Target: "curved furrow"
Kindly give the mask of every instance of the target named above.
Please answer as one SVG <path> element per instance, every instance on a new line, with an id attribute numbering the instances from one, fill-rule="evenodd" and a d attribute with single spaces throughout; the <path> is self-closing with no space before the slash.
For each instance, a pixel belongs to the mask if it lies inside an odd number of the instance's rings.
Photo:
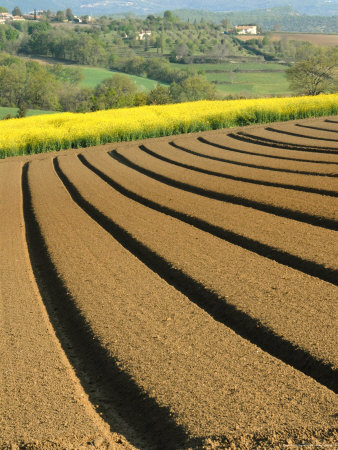
<path id="1" fill-rule="evenodd" d="M 138 263 L 131 261 L 111 239 L 100 232 L 100 228 L 80 211 L 62 188 L 62 184 L 52 170 L 52 160 L 34 161 L 24 179 L 26 206 L 30 226 L 31 254 L 35 255 L 36 263 L 46 294 L 50 296 L 51 308 L 58 317 L 62 328 L 72 346 L 73 355 L 70 356 L 78 367 L 78 373 L 88 388 L 87 395 L 95 402 L 99 412 L 109 424 L 112 430 L 116 431 L 114 408 L 129 427 L 130 439 L 137 447 L 146 449 L 171 448 L 177 443 L 182 443 L 187 439 L 186 431 L 170 417 L 169 409 L 156 403 L 152 397 L 145 394 L 144 390 L 126 368 L 126 362 L 121 359 L 121 353 L 116 351 L 116 343 L 124 339 L 128 340 L 127 327 L 130 323 L 129 317 L 130 311 L 125 307 L 121 307 L 119 314 L 115 306 L 109 305 L 112 300 L 111 292 L 115 292 L 115 301 L 120 295 L 126 303 L 131 295 L 134 301 L 137 296 L 126 292 L 133 290 L 127 280 L 123 283 L 123 275 L 129 272 L 121 267 L 134 268 L 130 272 L 134 279 L 138 271 L 143 272 L 138 267 Z M 119 333 L 110 333 L 114 313 L 126 328 Z M 137 341 L 128 344 L 136 348 Z M 112 279 L 112 273 L 121 274 Z M 144 281 L 148 278 L 144 275 Z"/>
<path id="2" fill-rule="evenodd" d="M 99 345 L 98 350 L 103 348 L 107 367 L 114 363 L 137 388 L 135 399 L 127 386 L 116 385 L 116 379 L 111 379 L 122 398 L 121 409 L 130 407 L 130 420 L 136 416 L 143 429 L 153 440 L 144 448 L 170 449 L 199 448 L 211 437 L 227 437 L 229 443 L 240 441 L 249 433 L 260 433 L 261 442 L 266 442 L 272 427 L 278 430 L 278 441 L 283 442 L 292 428 L 292 437 L 298 439 L 312 429 L 327 437 L 334 423 L 334 394 L 314 380 L 266 353 L 217 321 L 141 262 L 137 250 L 147 253 L 147 249 L 134 240 L 114 220 L 109 222 L 109 232 L 105 230 L 104 218 L 99 225 L 95 209 L 91 209 L 92 218 L 78 206 L 79 198 L 59 171 L 67 171 L 67 177 L 73 175 L 77 183 L 88 182 L 72 165 L 72 160 L 78 161 L 75 156 L 67 155 L 58 159 L 60 166 L 55 162 L 55 169 L 62 178 L 62 183 L 52 171 L 48 160 L 42 160 L 32 167 L 32 188 L 34 206 L 48 251 L 60 278 L 67 288 L 69 301 L 74 302 Z M 86 188 L 98 199 L 102 198 L 95 181 L 94 186 L 90 181 Z M 117 213 L 120 205 L 113 206 L 106 197 L 104 202 Z M 157 261 L 151 258 L 149 263 L 156 265 Z M 131 216 L 138 221 L 134 211 Z"/>
<path id="3" fill-rule="evenodd" d="M 52 160 L 45 160 L 40 170 L 40 164 L 28 163 L 24 168 L 22 181 L 24 196 L 24 206 L 29 252 L 38 286 L 43 296 L 48 313 L 58 338 L 88 398 L 100 419 L 104 419 L 106 427 L 111 430 L 112 444 L 119 448 L 118 442 L 123 444 L 122 448 L 139 449 L 157 448 L 151 445 L 152 437 L 139 426 L 137 398 L 143 395 L 131 378 L 121 370 L 118 362 L 111 357 L 93 332 L 85 315 L 80 303 L 75 300 L 64 276 L 66 272 L 62 272 L 60 261 L 52 251 L 50 239 L 59 241 L 56 245 L 67 255 L 67 249 L 63 242 L 63 232 L 65 228 L 65 217 L 71 217 L 70 209 L 64 205 L 60 208 L 60 201 L 54 195 Z M 181 432 L 169 420 L 165 425 L 174 436 L 183 436 Z M 54 207 L 56 213 L 53 219 L 53 212 L 46 206 L 51 198 L 55 198 Z M 156 411 L 155 405 L 155 413 L 159 415 L 159 420 L 166 420 L 166 412 L 161 410 Z M 73 434 L 75 440 L 81 420 L 78 416 Z M 55 228 L 52 238 L 47 230 L 50 226 L 51 219 Z M 65 266 L 71 272 L 72 266 L 70 256 Z M 121 432 L 135 447 L 127 443 L 123 436 L 118 436 L 116 432 Z M 70 231 L 71 238 L 79 229 L 74 227 Z M 44 194 L 40 195 L 40 187 L 46 188 Z M 147 405 L 150 410 L 154 405 L 150 400 Z M 82 240 L 74 240 L 74 247 Z M 131 408 L 128 403 L 131 398 L 133 403 Z M 69 405 L 67 412 L 68 418 L 71 410 Z M 60 215 L 60 209 L 65 216 Z M 86 432 L 91 432 L 89 426 Z M 71 394 L 69 400 L 73 402 Z"/>
<path id="4" fill-rule="evenodd" d="M 309 125 L 298 123 L 295 124 L 295 127 L 296 126 L 303 129 L 303 128 L 312 130 L 316 130 L 321 131 L 333 133 L 338 133 L 338 129 L 332 128 L 326 128 L 322 127 L 325 125 L 322 121 L 322 126 L 317 126 L 313 125 Z M 328 126 L 327 123 L 326 126 Z"/>
<path id="5" fill-rule="evenodd" d="M 100 155 L 96 154 L 93 159 L 89 153 L 77 155 L 81 162 L 122 195 L 147 207 L 177 219 L 219 238 L 272 260 L 336 285 L 338 284 L 337 256 L 331 244 L 335 237 L 334 232 L 327 230 L 323 231 L 308 225 L 291 223 L 287 219 L 283 221 L 265 213 L 249 210 L 240 206 L 227 205 L 226 211 L 221 202 L 196 197 L 196 195 L 157 183 L 149 182 L 149 178 L 131 169 L 116 162 L 120 167 L 114 167 L 109 163 L 107 154 Z M 271 230 L 279 228 L 279 233 L 270 240 Z M 290 245 L 289 235 L 293 236 L 292 240 L 297 245 Z M 307 240 L 302 240 L 305 235 Z"/>
<path id="6" fill-rule="evenodd" d="M 333 155 L 325 155 L 317 154 L 315 158 L 326 158 L 326 160 L 316 159 L 318 160 L 309 159 L 309 154 L 305 151 L 298 151 L 294 150 L 292 154 L 271 146 L 264 144 L 261 149 L 258 143 L 253 142 L 242 144 L 243 139 L 237 139 L 235 134 L 220 135 L 216 133 L 207 137 L 201 136 L 197 137 L 197 140 L 205 144 L 233 153 L 252 157 L 267 158 L 283 162 L 287 162 L 291 165 L 294 163 L 305 163 L 313 167 L 313 163 L 317 165 L 316 172 L 318 172 L 320 165 L 323 165 L 323 173 L 328 173 L 330 174 L 333 169 L 337 174 L 337 167 L 330 168 L 330 166 L 338 166 L 337 158 Z M 291 156 L 297 154 L 297 158 Z M 269 151 L 266 147 L 270 147 Z M 331 161 L 327 160 L 331 158 Z"/>
<path id="7" fill-rule="evenodd" d="M 52 316 L 45 302 L 46 298 L 36 282 L 33 259 L 29 251 L 31 247 L 30 232 L 31 224 L 27 210 L 27 194 L 25 181 L 26 167 L 22 171 L 22 163 L 17 157 L 0 163 L 0 214 L 1 220 L 0 251 L 0 355 L 0 448 L 80 448 L 91 442 L 101 442 L 102 448 L 108 448 L 109 444 L 114 445 L 116 449 L 132 447 L 118 444 L 118 434 L 114 440 L 107 427 L 89 402 L 52 326 Z M 126 440 L 120 438 L 121 444 Z"/>
<path id="8" fill-rule="evenodd" d="M 286 174 L 279 174 L 278 182 L 276 182 L 276 174 L 267 172 L 263 173 L 254 169 L 239 169 L 222 163 L 218 161 L 206 161 L 202 158 L 187 154 L 178 149 L 172 148 L 167 143 L 157 143 L 147 142 L 146 145 L 142 144 L 138 147 L 143 151 L 152 156 L 168 163 L 190 170 L 221 178 L 252 184 L 312 193 L 333 197 L 338 197 L 338 184 L 337 180 L 329 179 L 323 179 L 316 177 L 302 175 Z"/>
<path id="9" fill-rule="evenodd" d="M 295 123 L 284 122 L 276 124 L 270 124 L 266 126 L 257 126 L 249 131 L 250 133 L 254 131 L 254 137 L 271 139 L 284 144 L 294 146 L 303 146 L 318 149 L 338 151 L 338 144 L 337 137 L 334 133 L 332 136 L 329 132 L 316 132 L 316 138 L 328 138 L 331 140 L 321 139 L 315 139 L 311 136 L 298 136 L 295 134 L 301 134 L 299 129 L 295 128 Z M 244 132 L 247 130 L 239 130 Z"/>
<path id="10" fill-rule="evenodd" d="M 0 161 L 0 216 L 3 222 L 0 237 L 0 327 L 0 448 L 82 448 L 160 450 L 183 450 L 215 447 L 282 448 L 286 442 L 331 445 L 337 436 L 336 415 L 338 384 L 337 326 L 335 313 L 337 306 L 338 264 L 335 245 L 338 213 L 334 196 L 338 161 L 334 151 L 327 153 L 298 148 L 278 149 L 274 144 L 242 142 L 216 131 L 203 133 L 196 142 L 188 135 L 168 143 L 163 137 L 138 143 L 122 143 L 72 151 Z M 312 119 L 303 123 L 321 128 L 321 121 Z M 241 129 L 249 133 L 262 130 L 258 126 Z M 292 145 L 300 143 L 300 136 L 292 136 Z M 216 139 L 214 144 L 201 143 L 203 139 Z M 333 116 L 322 124 L 336 123 Z M 283 130 L 283 123 L 271 126 Z"/>
<path id="11" fill-rule="evenodd" d="M 309 145 L 301 144 L 297 144 L 290 142 L 272 139 L 271 137 L 261 136 L 265 133 L 262 132 L 258 135 L 242 131 L 238 131 L 237 133 L 228 133 L 232 138 L 241 140 L 245 142 L 249 142 L 256 143 L 260 145 L 265 145 L 271 147 L 275 147 L 280 148 L 291 151 L 298 150 L 305 150 L 311 153 L 317 153 L 332 154 L 334 155 L 338 154 L 338 149 L 335 147 Z M 255 128 L 254 133 L 258 132 Z"/>
<path id="12" fill-rule="evenodd" d="M 336 288 L 279 265 L 231 245 L 176 220 L 142 206 L 120 195 L 74 158 L 59 160 L 55 163 L 56 170 L 75 202 L 116 239 L 123 242 L 127 249 L 158 274 L 215 318 L 268 352 L 318 380 L 325 373 L 326 385 L 335 390 L 335 377 L 337 366 L 335 346 L 334 320 L 330 312 L 335 298 Z M 269 273 L 269 284 L 279 284 L 271 289 L 261 285 L 265 273 Z M 325 337 L 321 332 L 318 323 L 328 331 Z M 310 296 L 302 287 L 311 285 Z M 248 273 L 244 274 L 240 266 L 246 267 Z M 283 284 L 288 285 L 288 292 L 284 292 Z M 319 293 L 323 301 L 318 305 Z M 220 274 L 215 279 L 215 271 Z M 303 330 L 299 328 L 301 322 Z"/>
<path id="13" fill-rule="evenodd" d="M 136 149 L 126 157 L 126 151 L 115 150 L 110 153 L 112 157 L 117 159 L 123 163 L 144 174 L 165 184 L 212 199 L 219 200 L 227 203 L 231 203 L 241 205 L 302 222 L 321 227 L 334 230 L 338 230 L 338 223 L 336 219 L 331 216 L 335 211 L 330 203 L 331 197 L 325 197 L 325 203 L 328 205 L 323 205 L 322 200 L 315 209 L 311 204 L 304 206 L 304 202 L 298 198 L 304 195 L 308 196 L 316 194 L 297 193 L 297 197 L 291 199 L 281 196 L 275 204 L 268 203 L 268 197 L 264 204 L 264 192 L 260 191 L 258 195 L 251 191 L 242 196 L 239 195 L 237 186 L 233 189 L 233 193 L 229 193 L 229 189 L 226 191 L 214 183 L 210 183 L 210 179 L 204 179 L 207 175 L 202 174 L 197 178 L 191 179 L 184 170 L 180 172 L 181 168 L 177 168 L 173 171 L 168 169 L 168 165 L 158 160 L 156 164 L 146 158 L 146 153 L 139 161 L 139 157 L 135 163 Z M 312 210 L 312 212 L 305 212 L 301 210 L 302 208 Z M 272 192 L 266 192 L 271 201 Z M 290 205 L 296 205 L 299 209 L 292 208 Z M 148 167 L 152 168 L 156 167 L 156 171 L 149 169 Z M 318 215 L 319 209 L 322 215 Z M 325 217 L 327 213 L 330 217 Z"/>
<path id="14" fill-rule="evenodd" d="M 290 125 L 285 129 L 284 127 L 277 128 L 271 127 L 267 127 L 264 129 L 273 133 L 278 133 L 307 139 L 325 141 L 334 142 L 338 142 L 338 140 L 335 135 L 335 137 L 331 137 L 330 132 L 327 130 L 326 132 L 312 133 L 309 130 L 308 134 L 303 134 L 292 131 L 294 130 L 294 126 Z"/>
<path id="15" fill-rule="evenodd" d="M 182 141 L 181 145 L 174 141 L 170 141 L 169 145 L 190 154 L 215 161 L 218 161 L 230 164 L 244 167 L 270 171 L 305 175 L 329 177 L 337 178 L 338 174 L 326 173 L 320 173 L 312 171 L 307 171 L 298 169 L 291 169 L 287 167 L 283 167 L 283 164 L 277 163 L 278 167 L 273 167 L 273 160 L 269 162 L 270 166 L 264 165 L 259 165 L 257 160 L 262 158 L 253 158 L 248 155 L 246 157 L 244 161 L 233 159 L 228 159 L 221 157 L 221 153 L 213 150 L 213 145 L 201 147 L 204 143 L 197 141 L 188 140 Z M 251 163 L 251 158 L 257 163 L 255 164 Z M 295 165 L 295 160 L 292 164 Z M 196 151 L 197 148 L 200 151 Z M 266 163 L 266 160 L 262 161 Z"/>
<path id="16" fill-rule="evenodd" d="M 338 124 L 338 120 L 329 119 L 325 119 L 325 122 L 331 123 Z"/>

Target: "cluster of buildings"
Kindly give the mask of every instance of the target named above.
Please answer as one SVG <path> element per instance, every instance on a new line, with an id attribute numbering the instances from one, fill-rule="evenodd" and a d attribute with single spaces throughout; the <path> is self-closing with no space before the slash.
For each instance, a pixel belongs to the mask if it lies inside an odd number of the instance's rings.
<path id="1" fill-rule="evenodd" d="M 10 22 L 16 21 L 35 20 L 39 20 L 43 18 L 44 17 L 40 14 L 43 12 L 34 13 L 34 12 L 22 15 L 23 16 L 14 16 L 10 13 L 4 12 L 0 14 L 0 24 L 4 24 Z"/>
<path id="2" fill-rule="evenodd" d="M 35 20 L 39 20 L 43 19 L 43 11 L 38 11 L 36 12 L 31 12 L 27 14 L 23 14 L 22 16 L 14 16 L 10 13 L 6 12 L 0 12 L 0 25 L 3 24 L 9 23 L 15 21 Z M 73 22 L 78 23 L 88 23 L 92 22 L 92 17 L 90 16 L 85 16 L 85 19 L 80 18 L 74 15 Z M 65 19 L 64 22 L 68 22 L 68 19 Z M 55 19 L 54 15 L 51 19 Z"/>
<path id="3" fill-rule="evenodd" d="M 27 20 L 23 17 L 25 16 L 14 16 L 11 14 L 6 12 L 2 12 L 1 14 L 0 12 L 0 24 L 4 24 L 7 22 L 18 21 L 22 21 Z"/>

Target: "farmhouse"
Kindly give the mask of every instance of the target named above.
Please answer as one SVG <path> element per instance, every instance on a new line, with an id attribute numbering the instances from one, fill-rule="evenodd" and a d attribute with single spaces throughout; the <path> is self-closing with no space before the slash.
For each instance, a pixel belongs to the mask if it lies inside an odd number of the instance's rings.
<path id="1" fill-rule="evenodd" d="M 1 12 L 3 13 L 0 13 L 0 22 L 3 23 L 7 21 L 13 20 L 13 16 L 9 13 L 5 12 Z"/>
<path id="2" fill-rule="evenodd" d="M 21 21 L 26 20 L 21 16 L 13 16 L 9 13 L 0 13 L 0 24 L 4 24 L 7 22 L 17 21 Z"/>
<path id="3" fill-rule="evenodd" d="M 245 35 L 249 34 L 250 35 L 257 35 L 257 26 L 255 25 L 237 25 L 239 26 L 235 26 L 234 32 L 235 31 L 239 34 Z"/>
<path id="4" fill-rule="evenodd" d="M 143 40 L 147 37 L 145 36 L 151 36 L 152 34 L 152 32 L 150 31 L 146 31 L 142 30 L 142 31 L 137 33 L 136 39 L 139 40 Z"/>

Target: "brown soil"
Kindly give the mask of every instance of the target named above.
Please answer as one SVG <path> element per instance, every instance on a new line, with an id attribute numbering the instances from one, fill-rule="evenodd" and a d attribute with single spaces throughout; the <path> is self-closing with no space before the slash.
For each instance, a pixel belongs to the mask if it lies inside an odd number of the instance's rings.
<path id="1" fill-rule="evenodd" d="M 274 125 L 267 127 L 263 126 L 257 127 L 249 132 L 244 132 L 243 136 L 251 138 L 251 139 L 264 140 L 271 144 L 276 143 L 282 148 L 301 149 L 310 150 L 314 153 L 318 152 L 323 153 L 338 153 L 338 141 L 315 140 L 311 138 L 307 138 L 302 136 L 296 136 L 291 134 L 288 130 L 292 129 L 292 126 L 280 127 Z M 331 134 L 328 132 L 322 132 L 318 131 L 318 135 Z"/>
<path id="2" fill-rule="evenodd" d="M 303 162 L 313 166 L 313 170 L 317 170 L 318 164 L 322 164 L 323 174 L 326 169 L 329 174 L 332 169 L 337 170 L 337 159 L 335 154 L 310 152 L 306 150 L 297 150 L 293 148 L 279 148 L 268 142 L 260 142 L 252 138 L 249 140 L 242 135 L 238 134 L 233 131 L 226 135 L 223 131 L 204 133 L 197 138 L 209 144 L 215 143 L 230 154 L 255 156 L 266 158 L 265 161 L 270 163 L 271 159 L 288 163 L 291 169 L 294 163 Z M 247 133 L 256 129 L 252 127 L 246 127 L 242 129 Z"/>
<path id="3" fill-rule="evenodd" d="M 298 123 L 295 123 L 291 125 L 286 124 L 285 126 L 280 125 L 275 128 L 271 126 L 267 128 L 270 130 L 282 131 L 286 133 L 290 133 L 290 135 L 296 135 L 299 137 L 303 137 L 313 139 L 317 141 L 323 141 L 323 144 L 326 145 L 332 146 L 332 142 L 338 143 L 338 139 L 337 130 L 333 130 L 331 131 L 327 129 L 319 129 L 319 126 L 325 126 L 320 124 L 316 129 L 307 128 Z"/>
<path id="4" fill-rule="evenodd" d="M 156 157 L 163 158 L 169 162 L 175 164 L 179 164 L 184 167 L 197 172 L 207 173 L 221 178 L 247 182 L 253 184 L 279 187 L 298 191 L 311 192 L 327 195 L 338 195 L 338 178 L 319 177 L 314 175 L 297 174 L 281 172 L 277 177 L 275 171 L 261 169 L 230 164 L 223 161 L 219 161 L 208 159 L 186 152 L 164 143 L 160 143 L 147 142 L 141 147 L 144 151 Z"/>
<path id="5" fill-rule="evenodd" d="M 31 448 L 78 448 L 83 447 L 120 448 L 118 441 L 122 441 L 118 435 L 110 433 L 108 428 L 94 410 L 74 373 L 53 330 L 32 273 L 25 238 L 25 229 L 22 211 L 21 176 L 22 168 L 19 161 L 11 162 L 0 165 L 0 183 L 1 248 L 0 259 L 2 269 L 0 279 L 1 308 L 0 347 L 1 358 L 0 433 L 0 448 L 19 448 L 14 445 L 31 445 Z"/>
<path id="6" fill-rule="evenodd" d="M 335 349 L 336 341 L 331 313 L 335 300 L 336 288 L 327 283 L 322 282 L 293 270 L 267 260 L 248 251 L 218 239 L 177 220 L 143 206 L 121 195 L 81 164 L 77 157 L 69 156 L 58 160 L 61 171 L 84 199 L 105 217 L 113 221 L 139 242 L 168 262 L 169 266 L 177 269 L 218 295 L 220 305 L 225 302 L 244 312 L 272 330 L 276 334 L 285 338 L 296 346 L 303 349 L 338 368 L 338 360 Z M 334 332 L 329 339 L 334 347 L 328 349 L 327 338 L 321 331 L 324 327 L 328 333 Z M 310 287 L 311 294 L 302 295 L 305 286 Z M 310 327 L 304 330 L 300 325 L 304 320 Z M 269 284 L 265 283 L 265 274 L 269 270 Z M 326 299 L 322 304 L 317 301 L 321 294 Z M 309 340 L 309 332 L 314 333 Z M 291 323 L 290 314 L 294 318 Z"/>
<path id="7" fill-rule="evenodd" d="M 337 353 L 336 308 L 337 261 L 335 247 L 336 199 L 324 192 L 337 190 L 334 176 L 338 155 L 278 148 L 236 140 L 225 135 L 225 130 L 182 137 L 153 139 L 132 144 L 112 144 L 95 148 L 9 159 L 0 162 L 1 263 L 0 288 L 1 335 L 0 448 L 138 448 L 142 449 L 275 448 L 298 445 L 336 447 L 338 436 L 336 430 Z M 200 143 L 196 137 L 237 142 L 244 150 L 258 148 L 258 155 L 238 153 Z M 312 126 L 336 125 L 313 119 L 296 123 Z M 205 156 L 188 153 L 168 144 L 171 140 Z M 243 132 L 260 133 L 261 127 L 246 127 Z M 281 158 L 304 156 L 305 162 Z M 215 159 L 220 155 L 242 165 Z M 302 192 L 300 188 L 314 189 L 319 192 Z M 292 126 L 302 134 L 306 128 Z M 283 129 L 283 123 L 270 126 Z M 313 138 L 312 145 L 322 144 Z M 296 137 L 303 142 L 311 139 Z"/>
<path id="8" fill-rule="evenodd" d="M 284 39 L 289 40 L 293 40 L 306 42 L 310 42 L 311 44 L 323 46 L 334 46 L 338 45 L 338 34 L 322 34 L 316 33 L 318 34 L 304 33 L 288 33 L 285 32 L 281 33 L 272 33 L 271 39 L 275 41 L 279 41 Z M 240 36 L 239 34 L 238 38 L 244 41 L 246 41 L 254 38 L 263 39 L 264 36 Z"/>
<path id="9" fill-rule="evenodd" d="M 338 130 L 336 124 L 322 121 L 314 121 L 310 123 L 297 123 L 296 126 L 303 131 L 306 130 L 319 130 L 328 131 L 332 133 L 338 133 Z"/>
<path id="10" fill-rule="evenodd" d="M 166 183 L 182 189 L 212 198 L 252 207 L 277 214 L 283 216 L 295 218 L 312 223 L 321 224 L 336 228 L 338 215 L 335 198 L 311 193 L 295 191 L 276 187 L 257 185 L 250 183 L 225 179 L 202 173 L 198 173 L 161 160 L 143 151 L 138 147 L 134 146 L 123 150 L 116 150 L 115 155 L 126 163 L 130 162 L 133 167 Z"/>
<path id="11" fill-rule="evenodd" d="M 266 256 L 292 264 L 292 256 L 299 258 L 293 267 L 306 271 L 306 264 L 312 262 L 318 265 L 317 277 L 322 277 L 324 267 L 333 272 L 338 269 L 336 248 L 330 244 L 335 240 L 336 232 L 285 218 L 280 217 L 250 208 L 207 198 L 169 186 L 146 176 L 111 158 L 106 150 L 101 152 L 94 152 L 90 150 L 82 154 L 81 161 L 92 170 L 124 195 L 135 200 L 140 203 L 175 217 L 212 234 L 258 253 L 262 253 Z M 281 251 L 278 255 L 274 250 Z"/>
<path id="12" fill-rule="evenodd" d="M 191 151 L 195 154 L 206 156 L 213 159 L 244 167 L 248 167 L 257 168 L 261 170 L 271 170 L 279 172 L 326 176 L 338 175 L 338 165 L 332 164 L 316 163 L 309 161 L 298 161 L 294 159 L 282 159 L 275 155 L 262 154 L 261 156 L 255 152 L 257 146 L 250 144 L 245 144 L 230 138 L 225 135 L 215 134 L 207 136 L 205 132 L 203 135 L 204 143 L 196 138 L 188 137 L 174 138 L 169 144 L 184 151 L 185 150 Z M 250 150 L 248 147 L 252 148 L 252 155 L 245 150 Z M 284 156 L 286 152 L 282 152 Z M 272 149 L 273 154 L 275 149 Z M 265 146 L 265 153 L 267 151 Z M 275 176 L 279 175 L 275 173 Z"/>

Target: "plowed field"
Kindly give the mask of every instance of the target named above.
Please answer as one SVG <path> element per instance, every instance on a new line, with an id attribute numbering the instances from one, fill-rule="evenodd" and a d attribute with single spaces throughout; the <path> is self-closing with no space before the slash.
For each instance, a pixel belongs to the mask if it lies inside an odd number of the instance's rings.
<path id="1" fill-rule="evenodd" d="M 337 425 L 337 340 L 338 116 L 199 133 L 0 160 L 0 215 L 1 219 L 0 330 L 0 448 L 201 449 L 259 449 L 301 446 L 335 448 L 338 442 Z"/>

